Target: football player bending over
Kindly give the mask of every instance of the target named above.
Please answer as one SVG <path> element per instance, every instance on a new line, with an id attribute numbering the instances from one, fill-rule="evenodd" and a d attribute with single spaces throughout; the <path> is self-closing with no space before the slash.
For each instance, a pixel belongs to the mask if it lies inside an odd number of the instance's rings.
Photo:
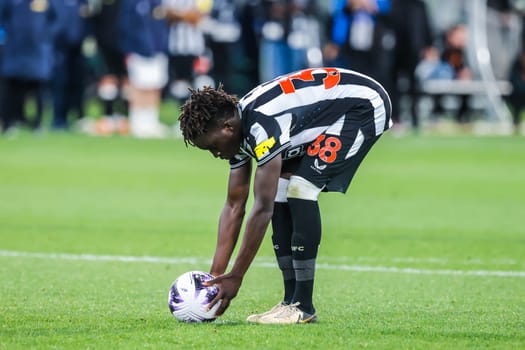
<path id="1" fill-rule="evenodd" d="M 316 68 L 303 70 L 279 77 L 258 86 L 239 100 L 233 95 L 227 94 L 220 85 L 217 89 L 209 87 L 191 91 L 191 96 L 181 108 L 180 125 L 185 143 L 211 152 L 214 156 L 228 161 L 230 168 L 226 202 L 220 216 L 216 249 L 210 272 L 215 278 L 208 284 L 217 284 L 220 289 L 218 296 L 210 303 L 210 308 L 222 299 L 216 314 L 222 315 L 239 290 L 243 279 L 259 248 L 270 221 L 273 229 L 272 241 L 278 265 L 282 273 L 284 288 L 284 299 L 267 312 L 247 317 L 249 322 L 271 324 L 308 323 L 317 321 L 313 298 L 314 276 L 321 235 L 321 222 L 318 200 L 321 191 L 345 193 L 361 162 L 377 140 L 391 125 L 391 102 L 385 89 L 373 79 L 357 72 L 338 68 Z M 230 271 L 226 270 L 239 236 L 249 193 L 253 158 L 256 164 L 253 188 L 254 202 L 249 214 L 239 252 Z"/>

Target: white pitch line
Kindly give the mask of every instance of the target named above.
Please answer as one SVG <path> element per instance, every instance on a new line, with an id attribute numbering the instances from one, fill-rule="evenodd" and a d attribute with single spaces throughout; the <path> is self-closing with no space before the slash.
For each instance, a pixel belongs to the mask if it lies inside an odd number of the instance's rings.
<path id="1" fill-rule="evenodd" d="M 184 264 L 212 263 L 210 259 L 192 257 L 180 258 L 155 257 L 151 256 L 128 256 L 106 255 L 82 254 L 52 253 L 28 252 L 0 250 L 0 257 L 17 257 L 32 258 L 64 260 L 100 261 L 127 262 L 140 262 L 159 263 Z"/>
<path id="2" fill-rule="evenodd" d="M 0 257 L 9 257 L 32 258 L 55 260 L 105 261 L 139 263 L 143 262 L 152 263 L 185 264 L 210 264 L 212 260 L 208 259 L 195 257 L 174 258 L 147 256 L 129 256 L 107 255 L 79 254 L 53 253 L 27 252 L 0 250 Z M 495 270 L 467 270 L 410 268 L 390 266 L 369 266 L 340 264 L 318 263 L 316 269 L 362 272 L 398 273 L 403 274 L 432 275 L 478 276 L 506 277 L 525 278 L 525 271 Z M 277 264 L 255 260 L 252 265 L 261 268 L 276 268 Z"/>

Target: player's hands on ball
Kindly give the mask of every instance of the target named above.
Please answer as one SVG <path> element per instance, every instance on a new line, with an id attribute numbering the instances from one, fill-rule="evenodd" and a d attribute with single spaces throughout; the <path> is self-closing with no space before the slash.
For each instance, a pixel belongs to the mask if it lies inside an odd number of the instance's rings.
<path id="1" fill-rule="evenodd" d="M 242 282 L 242 277 L 231 273 L 226 273 L 204 283 L 207 287 L 216 284 L 219 288 L 219 292 L 216 297 L 212 300 L 208 306 L 208 310 L 212 308 L 220 301 L 220 305 L 216 311 L 215 316 L 221 316 L 229 306 L 231 300 L 236 297 L 237 294 Z"/>

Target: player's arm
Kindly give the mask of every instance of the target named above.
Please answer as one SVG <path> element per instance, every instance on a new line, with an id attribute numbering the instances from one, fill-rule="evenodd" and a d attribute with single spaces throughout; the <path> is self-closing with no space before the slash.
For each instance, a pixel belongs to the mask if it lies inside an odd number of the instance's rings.
<path id="1" fill-rule="evenodd" d="M 249 195 L 251 172 L 251 162 L 249 162 L 240 168 L 231 169 L 229 177 L 227 199 L 220 216 L 216 249 L 210 273 L 215 276 L 221 275 L 225 272 L 238 238 L 245 214 L 245 207 Z"/>
<path id="2" fill-rule="evenodd" d="M 258 167 L 255 174 L 254 185 L 254 203 L 248 219 L 242 243 L 234 265 L 231 270 L 231 274 L 243 277 L 254 258 L 261 244 L 269 223 L 270 223 L 273 213 L 274 202 L 277 190 L 278 181 L 281 171 L 282 157 L 278 155 L 263 166 Z"/>
<path id="3" fill-rule="evenodd" d="M 273 214 L 274 201 L 277 189 L 278 180 L 280 175 L 282 160 L 280 154 L 267 163 L 257 168 L 254 181 L 254 203 L 252 208 L 246 225 L 242 243 L 234 264 L 230 272 L 208 282 L 210 284 L 219 284 L 220 290 L 216 298 L 209 305 L 210 309 L 221 299 L 221 304 L 215 313 L 218 316 L 222 315 L 229 305 L 231 300 L 236 296 L 245 274 L 252 262 L 261 244 L 269 223 Z"/>
<path id="4" fill-rule="evenodd" d="M 169 8 L 165 8 L 165 15 L 168 22 L 173 23 L 180 22 L 184 22 L 188 23 L 192 25 L 196 25 L 203 18 L 203 14 L 196 10 L 189 10 L 184 12 L 173 10 Z"/>

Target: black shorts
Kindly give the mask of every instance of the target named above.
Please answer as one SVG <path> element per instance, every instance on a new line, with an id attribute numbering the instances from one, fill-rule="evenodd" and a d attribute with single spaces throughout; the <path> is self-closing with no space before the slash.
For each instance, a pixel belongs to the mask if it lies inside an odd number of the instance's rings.
<path id="1" fill-rule="evenodd" d="M 341 128 L 335 132 L 330 128 L 324 133 L 318 136 L 315 141 L 308 145 L 304 156 L 284 161 L 282 173 L 290 172 L 294 175 L 302 177 L 327 192 L 346 192 L 360 164 L 371 148 L 381 135 L 376 135 L 372 132 L 373 126 L 362 124 L 360 120 L 347 115 Z"/>
<path id="2" fill-rule="evenodd" d="M 120 51 L 112 47 L 104 46 L 100 45 L 99 49 L 105 65 L 103 75 L 115 75 L 119 79 L 124 79 L 127 75 L 127 69 L 124 56 Z"/>

